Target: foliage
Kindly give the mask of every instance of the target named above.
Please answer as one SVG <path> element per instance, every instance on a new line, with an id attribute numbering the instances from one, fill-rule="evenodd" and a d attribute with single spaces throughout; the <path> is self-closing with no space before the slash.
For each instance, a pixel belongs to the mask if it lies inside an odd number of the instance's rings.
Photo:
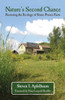
<path id="1" fill-rule="evenodd" d="M 31 54 L 29 54 L 25 53 L 18 56 L 23 57 L 23 59 L 31 59 Z"/>
<path id="2" fill-rule="evenodd" d="M 54 51 L 56 49 L 58 49 L 58 45 L 61 38 L 61 31 L 59 27 L 55 28 L 57 27 L 54 27 L 53 32 L 49 34 L 49 37 L 48 38 L 50 42 L 51 50 Z"/>
<path id="3" fill-rule="evenodd" d="M 10 90 L 11 82 L 14 81 L 29 82 L 30 80 L 30 82 L 34 81 L 32 82 L 37 81 L 35 82 L 49 81 L 47 82 L 51 81 L 55 82 L 56 86 L 56 94 L 53 96 L 38 96 L 38 97 L 36 96 L 32 97 L 31 100 L 34 100 L 32 99 L 37 98 L 37 100 L 47 100 L 48 98 L 48 100 L 52 99 L 50 100 L 60 99 L 60 95 L 62 95 L 63 98 L 62 92 L 64 93 L 65 90 L 62 91 L 62 86 L 64 89 L 65 79 L 65 72 L 64 74 L 65 66 L 64 68 L 65 63 L 64 60 L 60 61 L 62 60 L 58 60 L 61 62 L 56 61 L 55 58 L 56 60 L 56 55 L 48 53 L 49 54 L 37 55 L 37 56 L 25 54 L 23 55 L 16 55 L 12 53 L 10 52 L 12 51 L 8 51 L 3 53 L 0 52 L 0 93 L 3 98 L 4 98 L 3 96 L 7 95 L 7 99 L 9 100 L 8 97 L 9 95 L 11 100 L 12 97 L 12 100 L 21 99 L 27 100 L 25 99 L 28 98 L 26 99 L 30 99 L 30 98 L 30 96 L 26 97 L 28 96 L 15 96 L 15 97 L 11 95 L 10 94 Z M 59 56 L 59 58 L 60 58 L 62 54 L 57 56 Z M 61 83 L 60 84 L 60 85 L 57 84 Z M 51 79 L 50 77 L 51 74 Z M 26 55 L 26 59 L 25 57 Z M 59 89 L 60 87 L 60 91 Z M 3 88 L 4 87 L 6 88 Z"/>
<path id="4" fill-rule="evenodd" d="M 45 95 L 47 96 L 32 96 L 31 100 L 35 99 L 36 97 L 37 99 L 38 100 L 62 100 L 64 99 L 61 99 L 65 97 L 64 92 L 65 94 L 65 71 L 64 73 L 65 69 L 65 61 L 63 60 L 58 61 L 52 60 L 47 61 L 39 60 L 38 61 L 30 59 L 26 59 L 28 60 L 24 60 L 22 64 L 20 65 L 23 66 L 21 71 L 22 75 L 21 78 L 22 76 L 22 80 L 20 77 L 20 81 L 23 82 L 55 82 L 55 95 L 49 96 Z M 26 98 L 29 100 L 30 100 L 30 96 L 22 96 L 24 97 L 21 96 L 17 98 L 20 99 L 18 98 L 26 100 Z M 29 64 L 26 64 L 27 63 Z"/>
<path id="5" fill-rule="evenodd" d="M 58 58 L 58 55 L 62 53 L 62 52 L 65 53 L 65 26 L 63 25 L 62 24 L 62 28 L 61 30 L 58 26 L 57 29 L 55 26 L 52 33 L 50 33 L 48 39 L 49 39 L 52 52 L 56 54 Z"/>
<path id="6" fill-rule="evenodd" d="M 0 50 L 0 96 L 5 99 L 9 97 L 7 96 L 11 96 L 11 82 L 19 80 L 18 79 L 18 71 L 19 67 L 17 67 L 21 65 L 17 64 L 21 61 L 19 59 L 17 62 L 18 57 L 17 59 L 17 55 L 15 55 L 12 53 L 10 52 L 12 51 L 8 51 L 4 52 L 6 51 L 2 52 Z"/>
<path id="7" fill-rule="evenodd" d="M 60 46 L 59 44 L 61 51 L 63 51 L 65 54 L 65 26 L 62 26 L 62 35 L 60 43 Z"/>
<path id="8" fill-rule="evenodd" d="M 41 42 L 43 43 L 39 43 L 39 45 L 50 45 L 50 44 L 46 42 Z"/>

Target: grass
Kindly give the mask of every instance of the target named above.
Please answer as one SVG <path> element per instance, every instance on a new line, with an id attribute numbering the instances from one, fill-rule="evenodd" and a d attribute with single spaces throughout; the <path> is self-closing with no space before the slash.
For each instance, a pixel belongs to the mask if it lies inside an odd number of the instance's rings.
<path id="1" fill-rule="evenodd" d="M 47 98 L 43 100 L 47 100 L 48 97 L 48 100 L 64 100 L 61 98 L 64 98 L 65 100 L 65 61 L 59 61 L 61 62 L 55 61 L 50 61 L 52 60 L 48 61 L 44 61 L 40 60 L 42 61 L 28 60 L 24 60 L 22 64 L 21 63 L 22 68 L 21 66 L 21 72 L 19 74 L 21 75 L 19 77 L 21 82 L 55 82 L 55 95 L 53 96 L 46 96 Z M 45 98 L 45 96 L 42 97 Z M 39 99 L 42 100 L 44 99 Z M 51 98 L 53 99 L 50 99 Z"/>
<path id="2" fill-rule="evenodd" d="M 44 59 L 38 59 L 39 57 L 39 55 L 35 57 L 36 56 L 32 56 L 31 58 L 30 54 L 28 58 L 28 55 L 24 56 L 25 55 L 17 55 L 13 54 L 9 51 L 10 52 L 5 52 L 4 54 L 0 54 L 0 91 L 1 95 L 0 96 L 1 100 L 4 98 L 4 99 L 5 100 L 19 100 L 17 99 L 22 100 L 20 99 L 25 100 L 65 100 L 65 62 L 64 58 L 63 60 L 47 60 L 46 58 Z M 51 96 L 14 96 L 10 95 L 10 83 L 13 81 L 29 82 L 55 82 L 55 95 Z M 2 88 L 5 87 L 7 88 Z M 4 97 L 3 96 L 4 94 Z"/>

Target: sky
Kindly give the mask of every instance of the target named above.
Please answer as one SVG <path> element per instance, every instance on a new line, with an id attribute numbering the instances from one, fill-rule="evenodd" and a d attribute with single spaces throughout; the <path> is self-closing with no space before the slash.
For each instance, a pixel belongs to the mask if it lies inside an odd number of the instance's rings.
<path id="1" fill-rule="evenodd" d="M 0 32 L 1 30 L 5 38 L 7 34 L 10 30 L 10 35 L 8 41 L 10 44 L 14 44 L 15 46 L 13 47 L 17 48 L 18 45 L 23 42 L 25 43 L 28 42 L 40 43 L 41 42 L 49 42 L 48 40 L 48 36 L 50 32 L 52 32 L 54 26 L 59 27 L 61 28 L 63 23 L 64 25 L 65 23 L 64 19 L 65 17 L 65 10 L 64 12 L 65 8 L 65 0 L 59 0 L 61 1 L 57 0 L 0 0 Z M 31 12 L 30 11 L 26 12 L 25 8 L 28 7 L 30 9 L 39 9 L 37 8 L 41 9 L 42 6 L 42 8 L 46 7 L 50 7 L 49 8 L 49 9 L 53 9 L 55 8 L 60 9 L 60 12 L 46 12 L 44 10 L 41 12 L 39 11 L 38 13 L 37 11 Z M 6 12 L 6 6 L 12 8 L 21 8 L 21 11 L 22 12 L 10 12 L 8 11 Z M 20 13 L 22 15 L 23 13 L 27 15 L 25 16 L 6 16 L 6 13 L 9 14 L 15 14 L 15 15 Z M 24 10 L 23 12 L 22 10 L 23 8 Z M 44 14 L 47 13 L 47 15 Z M 36 16 L 33 15 L 36 14 Z M 42 14 L 42 16 L 39 15 Z M 46 8 L 46 9 L 47 10 L 48 8 Z M 53 14 L 55 13 L 55 15 Z"/>

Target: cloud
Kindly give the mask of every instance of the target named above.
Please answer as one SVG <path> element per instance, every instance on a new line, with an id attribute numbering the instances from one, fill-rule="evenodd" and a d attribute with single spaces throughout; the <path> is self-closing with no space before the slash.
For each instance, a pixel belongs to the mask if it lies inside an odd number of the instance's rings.
<path id="1" fill-rule="evenodd" d="M 21 42 L 19 42 L 16 40 L 12 39 L 8 39 L 7 44 L 8 49 L 17 50 L 20 43 Z"/>
<path id="2" fill-rule="evenodd" d="M 4 29 L 7 29 L 5 30 L 9 32 L 9 30 L 12 34 L 19 34 L 23 35 L 27 34 L 27 31 L 24 31 L 24 32 L 13 26 L 11 29 L 11 26 L 8 26 Z M 12 31 L 10 31 L 10 30 L 11 30 Z"/>
<path id="3" fill-rule="evenodd" d="M 35 41 L 35 43 L 42 43 L 44 41 L 41 40 L 39 41 Z"/>
<path id="4" fill-rule="evenodd" d="M 54 26 L 59 27 L 61 28 L 63 23 L 64 25 L 65 23 L 65 21 L 62 19 L 54 19 L 49 21 L 47 20 L 43 20 L 37 19 L 39 20 L 34 20 L 32 23 L 28 21 L 27 21 L 26 25 L 26 29 L 29 33 L 43 36 L 48 36 L 49 33 L 52 32 Z"/>

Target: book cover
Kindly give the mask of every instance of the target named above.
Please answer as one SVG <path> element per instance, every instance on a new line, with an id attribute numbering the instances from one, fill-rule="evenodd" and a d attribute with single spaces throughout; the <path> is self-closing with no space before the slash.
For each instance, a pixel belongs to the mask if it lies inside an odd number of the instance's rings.
<path id="1" fill-rule="evenodd" d="M 6 0 L 0 0 L 0 96 L 1 100 L 47 100 L 64 100 L 65 98 L 65 13 L 64 8 L 65 10 L 64 0 L 61 1 L 57 0 L 52 1 L 52 0 Z"/>

